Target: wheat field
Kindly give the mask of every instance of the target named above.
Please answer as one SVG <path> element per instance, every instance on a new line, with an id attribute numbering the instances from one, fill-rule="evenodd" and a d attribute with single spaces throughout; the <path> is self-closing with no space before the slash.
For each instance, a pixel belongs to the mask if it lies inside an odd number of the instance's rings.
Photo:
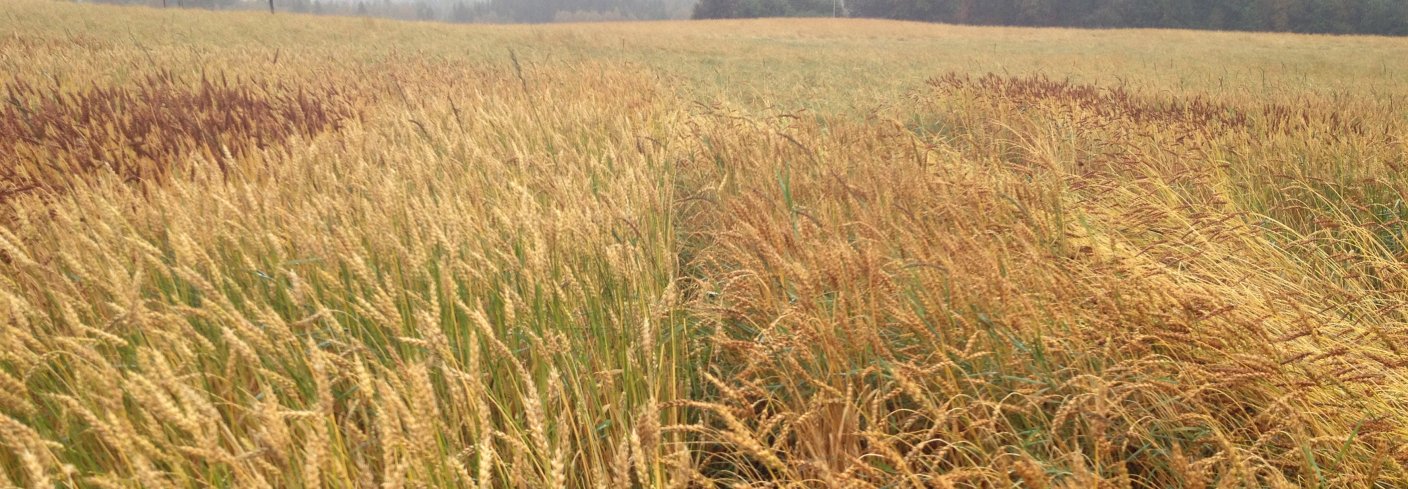
<path id="1" fill-rule="evenodd" d="M 0 487 L 786 487 L 1021 488 L 1404 487 L 1408 479 L 1408 127 L 1408 39 L 1132 30 L 1027 29 L 828 19 L 493 26 L 99 6 L 38 0 L 7 0 L 0 4 Z"/>

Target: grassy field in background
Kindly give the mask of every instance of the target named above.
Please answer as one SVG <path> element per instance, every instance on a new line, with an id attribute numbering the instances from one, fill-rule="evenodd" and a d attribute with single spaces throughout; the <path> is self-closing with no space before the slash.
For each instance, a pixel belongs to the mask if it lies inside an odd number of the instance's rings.
<path id="1" fill-rule="evenodd" d="M 490 26 L 100 6 L 35 0 L 0 2 L 0 487 L 1403 487 L 1408 476 L 1408 122 L 1408 39 L 1142 30 L 1027 29 L 819 19 Z"/>

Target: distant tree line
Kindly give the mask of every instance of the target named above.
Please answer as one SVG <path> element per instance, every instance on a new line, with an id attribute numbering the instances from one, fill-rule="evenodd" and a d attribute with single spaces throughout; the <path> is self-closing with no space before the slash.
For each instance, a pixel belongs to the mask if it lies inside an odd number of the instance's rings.
<path id="1" fill-rule="evenodd" d="M 429 20 L 455 22 L 522 22 L 593 21 L 687 18 L 694 0 L 274 0 L 276 11 L 281 12 L 380 17 L 410 20 Z M 219 9 L 267 9 L 269 0 L 88 0 L 105 3 L 138 4 L 156 7 Z"/>
<path id="2" fill-rule="evenodd" d="M 915 20 L 965 24 L 1035 26 L 1099 27 L 1159 27 L 1199 29 L 1408 35 L 1408 0 L 846 0 L 845 7 L 850 16 Z M 694 11 L 695 18 L 724 18 L 785 15 L 832 15 L 830 2 L 815 0 L 700 0 Z"/>
<path id="3" fill-rule="evenodd" d="M 785 17 L 806 16 L 829 16 L 841 14 L 839 0 L 700 0 L 694 7 L 693 17 L 697 19 L 724 18 Z"/>
<path id="4" fill-rule="evenodd" d="M 1408 35 L 1408 0 L 273 0 L 278 11 L 340 15 L 353 15 L 458 22 L 535 22 L 624 20 L 680 18 L 692 14 L 694 18 L 732 18 L 842 15 L 984 25 L 1095 27 L 1158 27 L 1198 29 Z M 152 6 L 221 9 L 266 9 L 269 0 L 90 0 L 111 3 L 147 4 Z"/>
<path id="5" fill-rule="evenodd" d="M 677 14 L 691 0 L 488 0 L 482 3 L 475 4 L 474 8 L 479 15 L 490 17 L 505 21 L 539 23 L 560 20 L 603 20 L 607 18 L 634 19 L 660 19 L 669 18 Z M 578 19 L 562 19 L 565 17 L 582 17 Z"/>

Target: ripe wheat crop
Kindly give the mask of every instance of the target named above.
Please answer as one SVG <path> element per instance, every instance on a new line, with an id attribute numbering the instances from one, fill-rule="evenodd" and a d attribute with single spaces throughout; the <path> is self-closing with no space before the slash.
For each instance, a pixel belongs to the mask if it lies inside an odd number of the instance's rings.
<path id="1" fill-rule="evenodd" d="M 459 26 L 311 16 L 162 10 L 19 0 L 0 4 L 0 487 L 1399 487 L 1408 483 L 1408 95 L 1408 41 L 1390 38 L 962 27 L 874 21 L 780 20 L 526 26 Z"/>

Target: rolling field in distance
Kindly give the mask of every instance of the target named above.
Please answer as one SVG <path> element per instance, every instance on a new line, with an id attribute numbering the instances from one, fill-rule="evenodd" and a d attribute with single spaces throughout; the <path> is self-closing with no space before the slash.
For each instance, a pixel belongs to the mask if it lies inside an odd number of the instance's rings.
<path id="1" fill-rule="evenodd" d="M 1408 39 L 1148 30 L 1029 29 L 830 19 L 528 25 L 456 25 L 245 12 L 205 12 L 10 0 L 0 2 L 0 487 L 783 487 L 1026 488 L 1401 487 L 1408 483 L 1408 71 Z"/>

